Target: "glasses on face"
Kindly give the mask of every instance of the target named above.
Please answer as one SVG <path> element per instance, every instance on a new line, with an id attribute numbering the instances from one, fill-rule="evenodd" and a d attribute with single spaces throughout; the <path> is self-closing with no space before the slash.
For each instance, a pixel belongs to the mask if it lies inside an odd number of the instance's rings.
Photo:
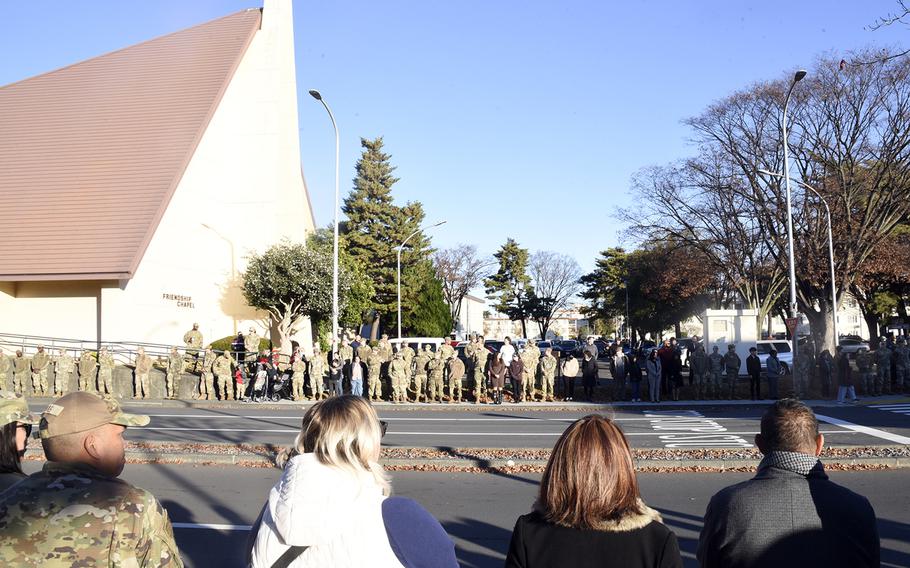
<path id="1" fill-rule="evenodd" d="M 388 424 L 386 421 L 380 421 L 381 438 L 385 436 L 387 432 Z"/>

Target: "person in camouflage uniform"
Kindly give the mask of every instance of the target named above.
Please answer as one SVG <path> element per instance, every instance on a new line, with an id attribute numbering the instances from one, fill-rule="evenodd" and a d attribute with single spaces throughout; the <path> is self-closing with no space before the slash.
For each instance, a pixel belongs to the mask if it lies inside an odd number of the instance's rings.
<path id="1" fill-rule="evenodd" d="M 21 462 L 25 454 L 31 428 L 38 425 L 39 417 L 30 413 L 26 398 L 7 392 L 0 392 L 0 442 L 4 446 L 3 450 L 4 457 L 0 467 L 0 493 L 26 478 L 26 474 L 22 471 Z"/>
<path id="2" fill-rule="evenodd" d="M 179 378 L 183 371 L 184 363 L 184 359 L 179 353 L 176 347 L 172 347 L 169 354 L 166 375 L 166 397 L 174 400 L 177 396 L 177 385 Z"/>
<path id="3" fill-rule="evenodd" d="M 38 345 L 36 354 L 31 359 L 31 375 L 33 388 L 33 392 L 37 395 L 45 395 L 48 390 L 48 383 L 47 378 L 48 372 L 48 368 L 50 364 L 50 358 L 43 345 Z"/>
<path id="4" fill-rule="evenodd" d="M 127 426 L 143 426 L 149 424 L 149 417 L 123 413 L 115 401 L 87 392 L 75 392 L 56 400 L 42 415 L 40 433 L 45 454 L 49 460 L 40 471 L 23 480 L 0 495 L 0 565 L 8 567 L 41 566 L 106 566 L 128 568 L 179 568 L 183 566 L 166 511 L 152 494 L 119 479 L 125 463 L 125 449 L 122 434 Z"/>
<path id="5" fill-rule="evenodd" d="M 311 395 L 314 400 L 322 400 L 323 388 L 326 365 L 326 356 L 321 351 L 319 344 L 314 344 L 314 351 L 313 355 L 310 359 L 308 367 L 310 381 Z"/>
<path id="6" fill-rule="evenodd" d="M 383 363 L 387 363 L 391 361 L 393 354 L 393 349 L 390 341 L 387 334 L 382 334 L 381 338 L 376 348 L 380 353 L 383 359 Z"/>
<path id="7" fill-rule="evenodd" d="M 695 351 L 689 359 L 690 372 L 693 378 L 695 389 L 695 398 L 698 400 L 705 400 L 707 387 L 706 378 L 709 372 L 709 359 L 704 350 L 704 348 L 701 344 L 697 344 Z"/>
<path id="8" fill-rule="evenodd" d="M 391 401 L 394 403 L 407 402 L 407 370 L 406 363 L 400 352 L 396 352 L 393 356 L 393 358 L 389 365 L 389 374 L 392 390 L 392 397 Z"/>
<path id="9" fill-rule="evenodd" d="M 729 392 L 728 398 L 731 400 L 736 400 L 736 392 L 737 381 L 741 367 L 741 359 L 735 350 L 735 344 L 729 344 L 727 353 L 724 356 L 724 365 Z"/>
<path id="10" fill-rule="evenodd" d="M 53 388 L 55 396 L 62 396 L 68 388 L 69 382 L 75 367 L 75 362 L 72 356 L 69 355 L 65 349 L 59 349 L 58 355 L 54 360 L 54 379 Z"/>
<path id="11" fill-rule="evenodd" d="M 2 348 L 0 348 L 0 390 L 7 389 L 9 374 L 12 368 L 12 359 L 6 354 Z"/>
<path id="12" fill-rule="evenodd" d="M 719 348 L 716 344 L 712 349 L 712 353 L 708 356 L 709 370 L 709 380 L 708 389 L 711 393 L 708 398 L 720 399 L 722 377 L 724 366 L 724 357 L 719 352 Z"/>
<path id="13" fill-rule="evenodd" d="M 529 341 L 525 346 L 521 354 L 521 359 L 524 366 L 523 375 L 522 392 L 520 396 L 520 400 L 535 401 L 536 395 L 536 388 L 535 388 L 540 352 L 534 341 Z"/>
<path id="14" fill-rule="evenodd" d="M 447 362 L 447 371 L 449 384 L 450 400 L 454 402 L 461 402 L 461 394 L 462 382 L 465 372 L 465 366 L 457 354 L 453 354 Z"/>
<path id="15" fill-rule="evenodd" d="M 415 396 L 415 401 L 426 401 L 426 396 L 428 380 L 428 363 L 433 357 L 433 353 L 431 350 L 431 345 L 427 344 L 419 351 L 415 357 L 415 379 L 414 377 L 416 395 Z"/>
<path id="16" fill-rule="evenodd" d="M 187 359 L 191 358 L 194 360 L 192 371 L 197 372 L 198 368 L 200 350 L 203 344 L 203 336 L 199 329 L 199 323 L 193 323 L 192 329 L 186 332 L 183 337 L 183 341 L 186 347 L 185 352 Z"/>
<path id="17" fill-rule="evenodd" d="M 292 398 L 296 401 L 305 399 L 304 388 L 306 369 L 307 364 L 302 351 L 299 347 L 294 352 L 291 365 L 292 375 L 291 381 L 292 383 Z"/>
<path id="18" fill-rule="evenodd" d="M 98 363 L 99 367 L 98 374 L 98 389 L 101 394 L 113 394 L 113 385 L 112 374 L 115 366 L 115 362 L 108 350 L 106 346 L 103 346 L 98 355 Z"/>
<path id="19" fill-rule="evenodd" d="M 346 337 L 342 339 L 342 343 L 338 353 L 342 364 L 342 384 L 345 385 L 349 383 L 351 372 L 351 366 L 354 355 L 354 349 L 350 344 L 348 339 Z"/>
<path id="20" fill-rule="evenodd" d="M 153 362 L 150 356 L 145 353 L 144 348 L 138 347 L 137 354 L 134 370 L 135 376 L 135 398 L 144 399 L 150 397 L 149 384 L 149 373 L 151 372 Z"/>
<path id="21" fill-rule="evenodd" d="M 371 347 L 358 335 L 357 338 L 359 344 L 355 352 L 360 359 L 365 366 L 373 351 Z"/>
<path id="22" fill-rule="evenodd" d="M 910 386 L 910 370 L 910 349 L 905 338 L 901 337 L 898 341 L 894 351 L 895 381 L 895 389 L 900 393 L 904 392 L 905 388 Z"/>
<path id="23" fill-rule="evenodd" d="M 257 362 L 259 355 L 259 348 L 261 341 L 260 337 L 252 326 L 244 337 L 244 349 L 246 353 L 244 360 L 249 365 L 253 365 Z"/>
<path id="24" fill-rule="evenodd" d="M 441 345 L 439 349 L 441 358 L 446 361 L 453 355 L 457 352 L 452 345 L 446 339 Z"/>
<path id="25" fill-rule="evenodd" d="M 205 349 L 203 360 L 201 376 L 199 386 L 199 393 L 193 397 L 206 400 L 214 400 L 216 396 L 214 385 L 214 378 L 213 367 L 216 357 L 214 351 L 209 347 Z"/>
<path id="26" fill-rule="evenodd" d="M 377 350 L 373 350 L 367 362 L 367 397 L 371 400 L 376 401 L 380 401 L 382 397 L 382 387 L 381 374 L 383 361 L 382 356 Z"/>
<path id="27" fill-rule="evenodd" d="M 97 368 L 97 361 L 90 351 L 86 350 L 80 356 L 78 365 L 79 371 L 79 390 L 84 391 L 91 392 L 95 391 L 95 383 Z"/>
<path id="28" fill-rule="evenodd" d="M 892 354 L 891 349 L 888 348 L 885 337 L 882 337 L 875 352 L 875 358 L 877 366 L 876 388 L 877 392 L 884 394 L 891 394 L 891 364 Z"/>
<path id="29" fill-rule="evenodd" d="M 541 378 L 542 396 L 542 400 L 554 402 L 554 392 L 555 376 L 558 364 L 558 360 L 552 355 L 552 349 L 548 347 L 545 351 L 544 355 L 539 362 Z"/>
<path id="30" fill-rule="evenodd" d="M 13 361 L 14 375 L 13 387 L 15 394 L 23 394 L 26 388 L 27 381 L 30 371 L 30 364 L 28 358 L 26 358 L 21 350 L 17 350 L 16 355 Z"/>
<path id="31" fill-rule="evenodd" d="M 483 336 L 478 336 L 477 343 L 477 347 L 474 352 L 473 361 L 473 373 L 474 391 L 475 403 L 486 402 L 486 371 L 487 363 L 490 353 L 485 345 Z"/>
<path id="32" fill-rule="evenodd" d="M 426 402 L 441 402 L 443 397 L 443 378 L 445 365 L 440 353 L 436 352 L 432 358 L 427 363 L 428 378 L 426 396 Z"/>
<path id="33" fill-rule="evenodd" d="M 877 396 L 881 393 L 876 393 L 874 382 L 874 374 L 872 370 L 872 357 L 867 348 L 861 348 L 857 351 L 856 358 L 856 362 L 864 396 Z"/>
<path id="34" fill-rule="evenodd" d="M 405 361 L 407 370 L 406 387 L 408 390 L 412 390 L 413 375 L 415 351 L 408 344 L 403 344 L 400 349 L 402 356 Z"/>
<path id="35" fill-rule="evenodd" d="M 477 348 L 477 339 L 476 335 L 472 334 L 467 345 L 465 346 L 464 351 L 465 374 L 469 379 L 474 377 L 474 358 Z"/>
<path id="36" fill-rule="evenodd" d="M 213 363 L 212 369 L 216 378 L 218 392 L 222 401 L 234 399 L 234 393 L 232 377 L 232 359 L 226 351 L 222 351 L 215 359 Z"/>
<path id="37" fill-rule="evenodd" d="M 798 399 L 805 398 L 808 393 L 808 388 L 813 370 L 815 366 L 814 348 L 809 346 L 804 346 L 798 353 L 794 361 L 793 377 L 793 397 Z"/>

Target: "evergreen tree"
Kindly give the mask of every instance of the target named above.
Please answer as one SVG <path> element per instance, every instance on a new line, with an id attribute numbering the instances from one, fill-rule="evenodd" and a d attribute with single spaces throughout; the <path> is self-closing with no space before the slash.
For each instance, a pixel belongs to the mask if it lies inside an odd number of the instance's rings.
<path id="1" fill-rule="evenodd" d="M 425 216 L 422 206 L 419 202 L 410 202 L 401 207 L 394 204 L 391 188 L 399 180 L 394 175 L 395 167 L 390 164 L 391 156 L 383 151 L 383 141 L 381 137 L 372 140 L 361 138 L 362 155 L 357 163 L 353 189 L 344 202 L 343 209 L 347 219 L 340 228 L 346 239 L 348 253 L 363 269 L 373 283 L 374 293 L 372 305 L 375 315 L 370 336 L 377 337 L 380 321 L 394 323 L 397 316 L 397 249 L 408 235 L 419 228 Z M 417 268 L 428 259 L 431 252 L 427 237 L 419 231 L 407 244 L 401 253 L 402 307 L 415 299 L 422 285 L 422 271 Z"/>
<path id="2" fill-rule="evenodd" d="M 517 320 L 521 322 L 523 337 L 527 337 L 527 319 L 532 316 L 532 311 L 535 307 L 534 298 L 534 291 L 530 284 L 530 278 L 527 273 L 529 257 L 528 250 L 520 247 L 517 242 L 510 238 L 493 256 L 498 263 L 498 271 L 484 281 L 488 298 L 497 300 L 493 308 L 509 317 L 513 322 Z"/>
<path id="3" fill-rule="evenodd" d="M 408 303 L 412 308 L 402 314 L 403 334 L 418 337 L 447 337 L 453 327 L 453 321 L 450 311 L 443 294 L 442 283 L 433 274 L 431 266 L 421 267 L 421 271 L 426 273 L 426 277 L 422 279 L 423 284 L 412 303 Z"/>

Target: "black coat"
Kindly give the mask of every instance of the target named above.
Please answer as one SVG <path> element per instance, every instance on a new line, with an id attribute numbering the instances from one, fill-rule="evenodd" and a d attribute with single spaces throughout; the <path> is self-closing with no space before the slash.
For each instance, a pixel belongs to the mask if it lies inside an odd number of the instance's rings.
<path id="1" fill-rule="evenodd" d="M 593 358 L 589 359 L 582 359 L 581 365 L 582 377 L 582 384 L 586 387 L 595 387 L 598 377 L 598 371 L 597 360 Z"/>
<path id="2" fill-rule="evenodd" d="M 644 513 L 630 515 L 616 522 L 607 524 L 600 530 L 581 530 L 560 526 L 547 522 L 540 513 L 535 512 L 519 517 L 514 529 L 505 568 L 679 568 L 683 566 L 676 537 L 661 521 L 658 512 L 646 507 Z"/>
<path id="3" fill-rule="evenodd" d="M 747 358 L 746 362 L 747 372 L 750 376 L 757 376 L 761 374 L 761 369 L 762 367 L 760 358 L 756 355 L 750 354 Z"/>

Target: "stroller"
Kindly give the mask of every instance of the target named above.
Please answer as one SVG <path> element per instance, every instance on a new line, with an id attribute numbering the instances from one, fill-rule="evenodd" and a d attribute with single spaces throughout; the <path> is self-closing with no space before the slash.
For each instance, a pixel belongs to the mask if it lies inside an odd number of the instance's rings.
<path id="1" fill-rule="evenodd" d="M 267 399 L 269 392 L 269 375 L 265 368 L 265 364 L 259 363 L 256 367 L 256 371 L 254 376 L 249 400 L 253 402 L 262 402 Z"/>
<path id="2" fill-rule="evenodd" d="M 273 402 L 277 402 L 283 399 L 291 399 L 293 396 L 291 386 L 292 386 L 291 379 L 293 371 L 288 370 L 277 376 L 271 381 L 270 396 L 270 400 Z"/>

